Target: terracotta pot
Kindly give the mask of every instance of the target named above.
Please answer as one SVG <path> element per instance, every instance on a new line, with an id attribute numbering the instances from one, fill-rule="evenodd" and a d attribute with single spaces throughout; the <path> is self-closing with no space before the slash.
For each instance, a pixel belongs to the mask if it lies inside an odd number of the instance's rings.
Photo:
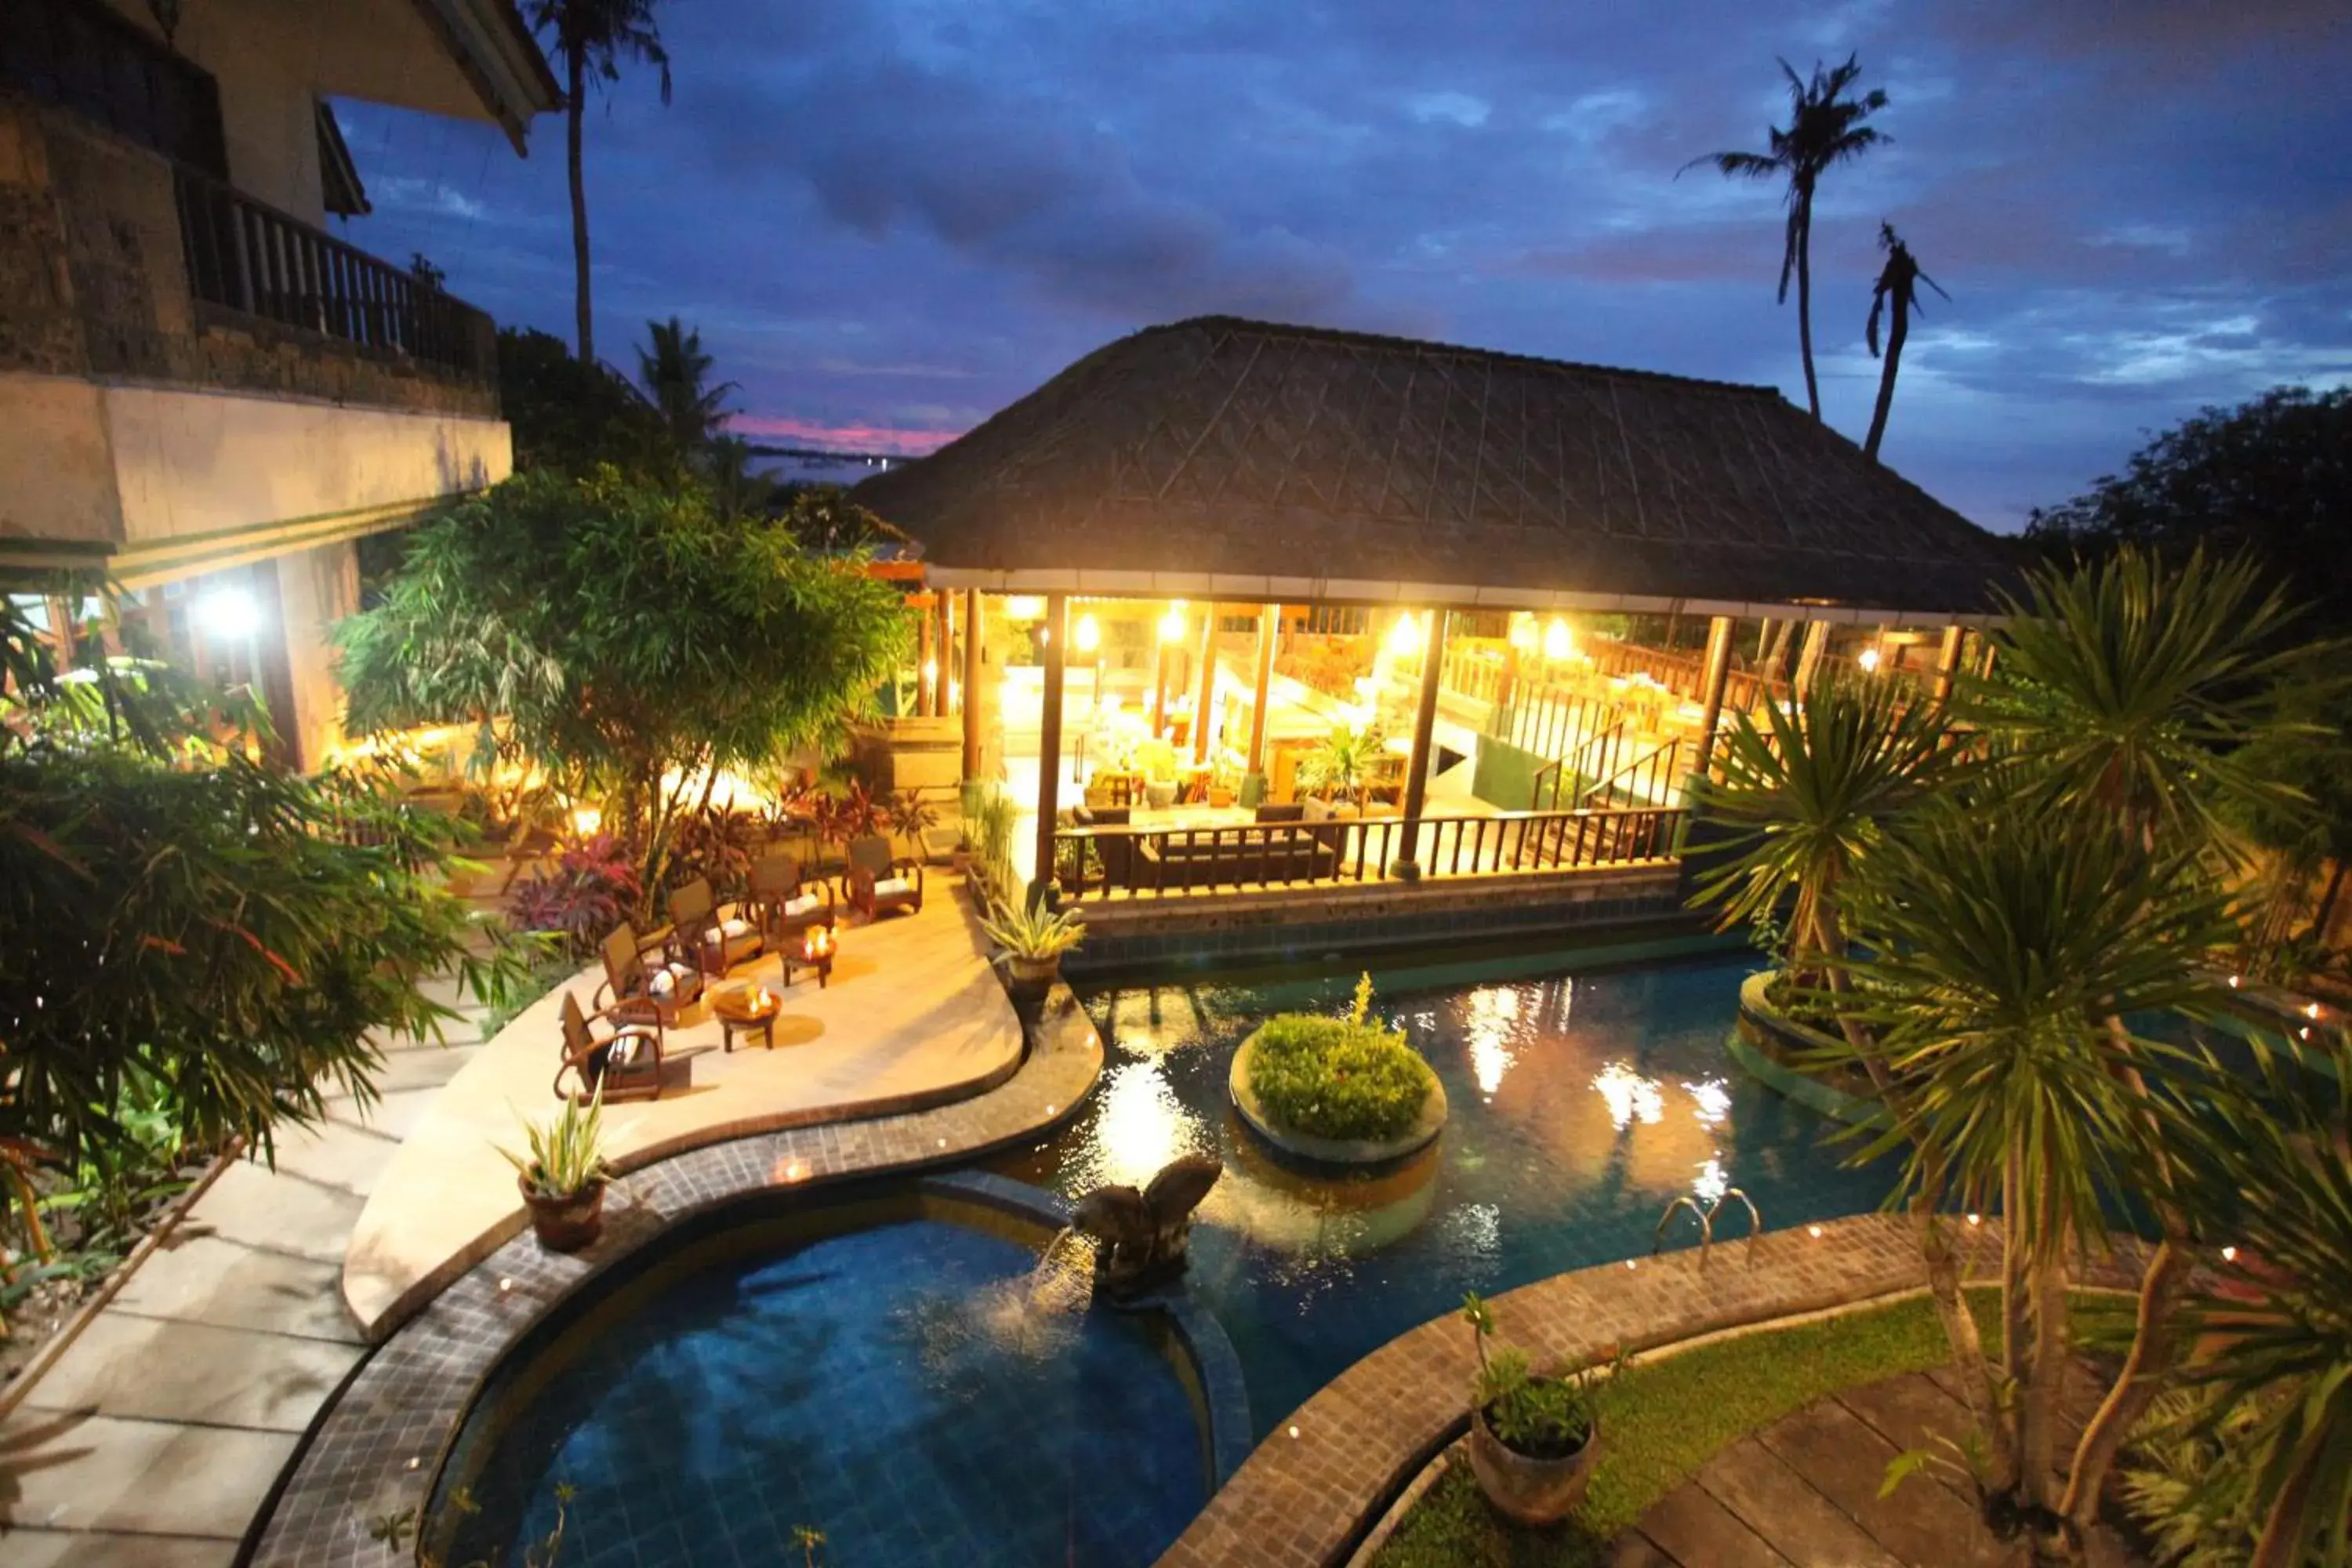
<path id="1" fill-rule="evenodd" d="M 1230 807 L 1234 804 L 1234 793 L 1230 787 L 1213 785 L 1207 790 L 1207 804 L 1213 808 Z"/>
<path id="2" fill-rule="evenodd" d="M 1031 957 L 1011 953 L 1007 959 L 1008 972 L 1014 982 L 1024 985 L 1042 986 L 1049 984 L 1059 974 L 1060 956 Z"/>
<path id="3" fill-rule="evenodd" d="M 1517 1523 L 1542 1527 L 1561 1521 L 1575 1509 L 1586 1493 L 1600 1443 L 1597 1423 L 1577 1452 L 1560 1458 L 1538 1458 L 1515 1452 L 1492 1433 L 1481 1409 L 1474 1411 L 1468 1447 L 1472 1468 L 1484 1495 L 1496 1509 Z"/>
<path id="4" fill-rule="evenodd" d="M 592 1245 L 601 1234 L 603 1201 L 605 1184 L 602 1180 L 580 1193 L 568 1197 L 550 1197 L 532 1193 L 527 1182 L 519 1178 L 537 1240 L 548 1250 L 563 1253 L 575 1252 Z"/>

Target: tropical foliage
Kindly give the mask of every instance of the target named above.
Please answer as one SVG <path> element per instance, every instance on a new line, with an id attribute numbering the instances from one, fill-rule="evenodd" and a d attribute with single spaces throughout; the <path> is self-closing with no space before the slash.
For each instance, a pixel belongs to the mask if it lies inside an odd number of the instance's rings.
<path id="1" fill-rule="evenodd" d="M 640 480 L 670 484 L 681 483 L 687 473 L 687 453 L 677 446 L 659 412 L 626 380 L 604 364 L 576 360 L 561 340 L 541 331 L 501 329 L 499 341 L 500 412 L 511 428 L 516 469 L 554 468 L 577 477 L 606 465 Z"/>
<path id="2" fill-rule="evenodd" d="M 1917 287 L 1923 283 L 1948 300 L 1949 296 L 1924 271 L 1890 223 L 1882 223 L 1879 244 L 1886 258 L 1874 286 L 1864 337 L 1873 358 L 1881 358 L 1880 327 L 1883 315 L 1887 326 L 1880 386 L 1864 447 L 1864 455 L 1875 461 L 1883 442 L 1912 315 L 1920 312 Z"/>
<path id="3" fill-rule="evenodd" d="M 723 521 L 697 491 L 671 492 L 602 470 L 582 480 L 546 471 L 522 474 L 415 532 L 381 604 L 337 627 L 352 728 L 365 732 L 448 721 L 475 725 L 480 751 L 540 770 L 575 795 L 604 802 L 603 823 L 639 848 L 639 886 L 648 900 L 667 884 L 678 826 L 709 800 L 724 770 L 768 770 L 802 748 L 829 749 L 895 664 L 906 630 L 896 591 L 865 575 L 859 559 L 816 560 L 784 528 Z"/>
<path id="4" fill-rule="evenodd" d="M 724 401 L 738 387 L 734 382 L 709 384 L 714 358 L 703 350 L 698 330 L 688 328 L 674 314 L 666 321 L 647 321 L 648 345 L 637 351 L 640 378 L 679 448 L 691 452 L 705 448 L 717 436 L 729 416 Z"/>
<path id="5" fill-rule="evenodd" d="M 1811 331 L 1811 238 L 1814 201 L 1821 178 L 1832 169 L 1859 157 L 1885 139 L 1864 121 L 1887 105 L 1887 94 L 1874 89 L 1856 98 L 1848 95 L 1862 70 L 1853 56 L 1833 69 L 1816 63 L 1810 79 L 1800 77 L 1785 59 L 1779 62 L 1788 85 L 1790 101 L 1790 124 L 1769 128 L 1767 152 L 1723 151 L 1695 158 L 1685 168 L 1706 164 L 1728 178 L 1783 181 L 1787 215 L 1778 297 L 1785 304 L 1793 277 L 1797 291 L 1801 349 L 1810 411 L 1817 420 L 1822 415 Z"/>
<path id="6" fill-rule="evenodd" d="M 1565 1377 L 1535 1376 L 1526 1352 L 1506 1343 L 1488 1349 L 1496 1329 L 1490 1307 L 1475 1293 L 1465 1293 L 1460 1315 L 1473 1327 L 1477 1365 L 1470 1399 L 1496 1437 L 1514 1451 L 1538 1458 L 1565 1458 L 1581 1449 L 1592 1436 L 1597 1421 L 1597 1374 L 1589 1370 Z"/>
<path id="7" fill-rule="evenodd" d="M 509 892 L 509 918 L 519 930 L 553 936 L 575 962 L 592 957 L 603 938 L 641 907 L 643 892 L 636 857 L 625 844 L 612 835 L 599 833 L 564 844 L 553 866 L 543 868 L 516 882 Z"/>
<path id="8" fill-rule="evenodd" d="M 1344 802 L 1360 803 L 1365 784 L 1385 753 L 1385 737 L 1378 723 L 1335 726 L 1318 748 L 1300 760 L 1297 768 L 1298 783 L 1307 789 L 1331 795 Z"/>
<path id="9" fill-rule="evenodd" d="M 555 1116 L 541 1122 L 524 1121 L 525 1149 L 521 1152 L 501 1147 L 498 1152 L 516 1168 L 532 1196 L 562 1200 L 583 1194 L 611 1178 L 614 1173 L 604 1153 L 601 1134 L 601 1084 L 586 1106 L 569 1097 Z"/>
<path id="10" fill-rule="evenodd" d="M 1041 961 L 1059 957 L 1081 945 L 1085 934 L 1084 922 L 1075 909 L 1047 910 L 1043 903 L 1013 899 L 998 904 L 982 922 L 984 932 L 1010 955 L 1017 959 Z"/>

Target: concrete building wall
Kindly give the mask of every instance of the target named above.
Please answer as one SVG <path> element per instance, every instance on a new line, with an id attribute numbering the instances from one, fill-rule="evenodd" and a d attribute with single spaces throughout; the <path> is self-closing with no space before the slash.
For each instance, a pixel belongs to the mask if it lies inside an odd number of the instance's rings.
<path id="1" fill-rule="evenodd" d="M 333 624 L 359 608 L 359 576 L 355 544 L 343 541 L 280 556 L 275 563 L 278 584 L 279 635 L 285 639 L 292 711 L 278 721 L 293 746 L 298 765 L 309 770 L 322 766 L 343 739 L 344 695 L 335 677 L 333 651 L 327 637 Z"/>

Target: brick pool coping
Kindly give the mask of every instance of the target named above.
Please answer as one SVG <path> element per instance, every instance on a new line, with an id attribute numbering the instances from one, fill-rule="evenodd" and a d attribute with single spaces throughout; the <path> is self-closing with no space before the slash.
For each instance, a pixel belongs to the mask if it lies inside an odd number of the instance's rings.
<path id="1" fill-rule="evenodd" d="M 1469 1327 L 1451 1314 L 1411 1330 L 1351 1365 L 1277 1426 L 1161 1558 L 1157 1568 L 1333 1568 L 1343 1563 L 1396 1496 L 1467 1426 L 1466 1390 L 1474 1356 Z M 1926 1284 L 1917 1242 L 1906 1218 L 1870 1214 L 1762 1236 L 1751 1253 L 1744 1241 L 1718 1246 L 1704 1262 L 1696 1249 L 1593 1267 L 1531 1283 L 1492 1299 L 1499 1336 L 1526 1348 L 1539 1366 L 1572 1366 L 1604 1358 L 1612 1348 L 1646 1352 L 1696 1336 L 1904 1293 Z M 2116 1259 L 2081 1269 L 2085 1284 L 2137 1283 L 2139 1248 L 2123 1243 Z M 1966 1232 L 1976 1240 L 1971 1261 L 1997 1268 L 2000 1226 L 1989 1221 Z"/>
<path id="2" fill-rule="evenodd" d="M 368 1538 L 372 1520 L 409 1510 L 419 1520 L 465 1414 L 497 1362 L 548 1310 L 590 1276 L 635 1252 L 672 1224 L 745 1194 L 924 1170 L 963 1162 L 1028 1141 L 1071 1117 L 1095 1085 L 1104 1058 L 1100 1037 L 1068 987 L 1056 984 L 1040 1006 L 1027 1053 L 1014 1075 L 994 1089 L 952 1105 L 866 1121 L 799 1127 L 701 1147 L 647 1165 L 625 1177 L 608 1201 L 606 1233 L 594 1247 L 572 1257 L 544 1252 L 528 1234 L 508 1240 L 449 1284 L 364 1361 L 306 1436 L 270 1500 L 257 1516 L 239 1561 L 268 1568 L 382 1568 L 387 1549 Z M 1217 1373 L 1202 1360 L 1212 1403 L 1238 1390 L 1238 1372 Z M 1234 1438 L 1220 1442 L 1220 1473 L 1233 1462 Z"/>

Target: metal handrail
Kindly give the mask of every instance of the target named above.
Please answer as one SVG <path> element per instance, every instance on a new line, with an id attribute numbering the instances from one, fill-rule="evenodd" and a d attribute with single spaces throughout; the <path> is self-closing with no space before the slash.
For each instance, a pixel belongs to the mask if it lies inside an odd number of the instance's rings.
<path id="1" fill-rule="evenodd" d="M 1748 1212 L 1750 1221 L 1747 1255 L 1750 1268 L 1755 1263 L 1754 1247 L 1760 1234 L 1760 1215 L 1757 1206 L 1742 1188 L 1728 1187 L 1704 1208 L 1691 1194 L 1679 1194 L 1668 1204 L 1654 1232 L 1652 1257 L 1662 1250 L 1664 1234 L 1677 1213 L 1686 1207 L 1698 1221 L 1701 1228 L 1700 1266 L 1703 1271 L 1707 1262 L 1714 1234 L 1714 1220 L 1727 1200 L 1736 1197 Z"/>

